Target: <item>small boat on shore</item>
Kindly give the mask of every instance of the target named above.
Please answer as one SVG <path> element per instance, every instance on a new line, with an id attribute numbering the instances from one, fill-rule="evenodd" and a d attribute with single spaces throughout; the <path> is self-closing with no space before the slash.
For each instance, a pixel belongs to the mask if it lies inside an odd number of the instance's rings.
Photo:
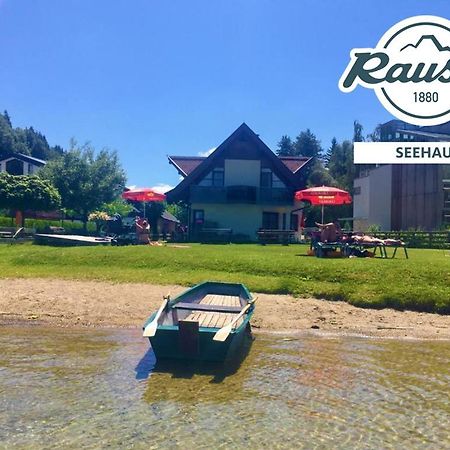
<path id="1" fill-rule="evenodd" d="M 148 337 L 157 359 L 169 358 L 178 359 L 188 359 L 210 361 L 222 361 L 232 356 L 239 348 L 246 333 L 250 331 L 250 326 L 249 322 L 253 314 L 256 300 L 244 285 L 232 283 L 212 282 L 203 282 L 186 291 L 172 300 L 170 296 L 165 297 L 159 310 L 153 313 L 145 323 L 143 336 Z"/>

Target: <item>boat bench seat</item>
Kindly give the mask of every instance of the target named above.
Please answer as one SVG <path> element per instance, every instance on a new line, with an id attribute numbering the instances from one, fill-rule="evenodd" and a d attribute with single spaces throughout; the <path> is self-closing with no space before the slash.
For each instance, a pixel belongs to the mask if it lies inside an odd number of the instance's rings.
<path id="1" fill-rule="evenodd" d="M 233 306 L 218 305 L 202 304 L 182 302 L 178 302 L 171 307 L 177 309 L 192 310 L 197 311 L 220 312 L 238 313 L 242 310 L 242 306 L 237 307 Z"/>

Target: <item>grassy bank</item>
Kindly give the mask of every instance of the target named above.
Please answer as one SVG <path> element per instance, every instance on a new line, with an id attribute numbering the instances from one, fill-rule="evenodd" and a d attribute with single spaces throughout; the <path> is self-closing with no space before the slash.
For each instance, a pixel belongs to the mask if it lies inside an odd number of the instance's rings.
<path id="1" fill-rule="evenodd" d="M 405 260 L 402 254 L 395 259 L 322 259 L 306 256 L 306 246 L 293 245 L 288 247 L 279 246 L 235 245 L 210 245 L 190 244 L 189 248 L 136 246 L 120 247 L 84 247 L 62 248 L 28 245 L 0 245 L 0 277 L 41 277 L 108 280 L 120 282 L 139 282 L 190 285 L 206 280 L 228 281 L 245 283 L 252 291 L 270 293 L 282 293 L 345 301 L 357 306 L 379 308 L 388 307 L 445 313 L 450 313 L 450 259 L 448 251 L 418 249 L 409 251 L 411 259 Z"/>

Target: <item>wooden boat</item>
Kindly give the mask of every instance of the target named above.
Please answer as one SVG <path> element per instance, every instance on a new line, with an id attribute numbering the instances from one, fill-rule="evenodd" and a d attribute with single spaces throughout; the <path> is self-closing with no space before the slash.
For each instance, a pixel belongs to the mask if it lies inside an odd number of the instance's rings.
<path id="1" fill-rule="evenodd" d="M 188 359 L 211 361 L 222 361 L 231 356 L 239 349 L 245 335 L 250 329 L 249 321 L 253 314 L 255 300 L 246 287 L 241 284 L 214 282 L 206 282 L 197 285 L 173 299 L 166 297 L 158 311 L 154 312 L 145 323 L 143 335 L 149 338 L 157 359 L 167 358 Z"/>

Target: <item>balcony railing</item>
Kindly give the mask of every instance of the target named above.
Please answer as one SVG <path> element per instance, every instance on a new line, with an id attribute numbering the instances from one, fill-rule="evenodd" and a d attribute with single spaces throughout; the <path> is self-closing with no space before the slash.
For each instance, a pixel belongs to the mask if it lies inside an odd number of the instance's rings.
<path id="1" fill-rule="evenodd" d="M 261 204 L 282 205 L 292 203 L 294 199 L 292 191 L 284 188 L 261 188 L 250 186 L 207 187 L 205 186 L 191 186 L 190 191 L 190 199 L 191 203 L 212 203 L 233 204 L 237 203 L 244 204 Z"/>

